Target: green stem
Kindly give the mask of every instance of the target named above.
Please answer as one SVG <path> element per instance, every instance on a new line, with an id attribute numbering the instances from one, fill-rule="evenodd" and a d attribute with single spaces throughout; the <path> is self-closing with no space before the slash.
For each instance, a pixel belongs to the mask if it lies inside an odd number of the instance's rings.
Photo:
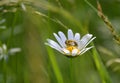
<path id="1" fill-rule="evenodd" d="M 16 21 L 17 21 L 18 11 L 15 12 L 17 13 L 15 13 L 13 18 L 13 22 L 11 26 L 11 30 L 10 37 L 7 43 L 8 48 L 9 46 L 10 44 L 12 47 L 13 43 L 12 45 L 13 41 L 13 38 L 15 25 Z"/>
<path id="2" fill-rule="evenodd" d="M 7 66 L 5 58 L 3 61 L 3 75 L 4 81 L 3 79 L 4 82 L 2 83 L 7 83 Z"/>
<path id="3" fill-rule="evenodd" d="M 14 29 L 17 21 L 18 14 L 20 12 L 17 11 L 14 13 L 14 16 L 13 16 L 13 21 L 11 26 L 11 33 L 10 33 L 10 37 L 7 43 L 7 45 L 8 47 L 12 47 L 14 42 L 13 40 L 13 36 L 14 36 Z M 17 64 L 17 55 L 16 58 L 12 58 L 16 60 L 12 60 L 15 64 L 14 64 L 14 67 L 15 67 L 16 78 L 17 78 L 17 76 L 20 76 L 17 74 L 17 66 L 19 65 Z M 18 79 L 16 79 L 16 83 L 18 83 L 19 80 Z M 18 77 L 19 78 L 19 77 Z"/>
<path id="4" fill-rule="evenodd" d="M 84 0 L 95 12 L 99 12 L 98 11 L 91 3 L 86 0 Z"/>
<path id="5" fill-rule="evenodd" d="M 95 48 L 93 49 L 92 50 L 93 54 L 93 58 L 98 72 L 101 78 L 101 80 L 102 82 L 100 83 L 112 83 L 108 73 L 104 65 L 101 60 L 101 59 L 98 54 Z"/>
<path id="6" fill-rule="evenodd" d="M 54 72 L 57 80 L 57 83 L 64 83 L 63 80 L 62 75 L 60 71 L 56 60 L 55 57 L 53 50 L 49 47 L 47 47 L 47 49 L 50 61 Z"/>
<path id="7" fill-rule="evenodd" d="M 74 78 L 73 71 L 73 58 L 70 58 L 70 83 L 73 83 L 73 76 Z"/>

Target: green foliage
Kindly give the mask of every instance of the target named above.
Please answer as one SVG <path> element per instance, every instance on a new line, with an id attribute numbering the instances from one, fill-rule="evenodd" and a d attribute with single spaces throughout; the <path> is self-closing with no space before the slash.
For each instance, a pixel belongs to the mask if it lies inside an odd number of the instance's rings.
<path id="1" fill-rule="evenodd" d="M 22 49 L 21 52 L 17 53 L 12 56 L 10 55 L 7 60 L 1 59 L 0 62 L 0 83 L 73 83 L 71 82 L 78 83 L 119 83 L 120 79 L 119 80 L 120 74 L 120 54 L 119 50 L 120 50 L 119 46 L 113 39 L 113 35 L 110 31 L 104 24 L 104 20 L 101 20 L 97 14 L 98 10 L 97 9 L 97 2 L 94 0 L 37 0 L 19 0 L 21 1 L 15 0 L 1 0 L 0 3 L 0 46 L 6 43 L 8 49 L 18 47 Z M 94 42 L 94 48 L 90 50 L 81 56 L 76 57 L 71 60 L 62 54 L 50 48 L 45 46 L 46 38 L 50 38 L 54 40 L 53 33 L 57 33 L 59 31 L 63 31 L 67 36 L 67 29 L 71 29 L 75 32 L 79 32 L 81 34 L 81 38 L 84 34 L 90 33 L 97 37 Z M 118 11 L 120 6 L 119 0 L 109 0 L 107 1 L 103 0 L 99 0 L 104 13 L 109 22 L 112 23 L 113 28 L 117 32 L 116 35 L 119 35 L 120 31 L 119 26 L 120 11 Z M 1 57 L 1 51 L 0 54 Z"/>

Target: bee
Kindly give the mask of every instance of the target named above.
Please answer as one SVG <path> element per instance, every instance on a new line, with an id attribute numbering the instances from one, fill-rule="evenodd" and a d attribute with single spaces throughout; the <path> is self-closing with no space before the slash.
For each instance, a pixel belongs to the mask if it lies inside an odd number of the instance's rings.
<path id="1" fill-rule="evenodd" d="M 67 46 L 73 46 L 77 47 L 78 45 L 76 41 L 72 40 L 66 40 L 65 43 Z"/>

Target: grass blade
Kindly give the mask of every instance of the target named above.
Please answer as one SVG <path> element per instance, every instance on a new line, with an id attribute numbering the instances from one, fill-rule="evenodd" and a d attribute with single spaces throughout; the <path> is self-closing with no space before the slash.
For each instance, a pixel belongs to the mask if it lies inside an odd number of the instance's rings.
<path id="1" fill-rule="evenodd" d="M 63 83 L 63 79 L 60 71 L 56 60 L 55 57 L 53 50 L 49 47 L 47 47 L 47 49 L 50 61 L 52 65 L 54 73 L 55 73 L 56 78 L 58 82 L 59 83 Z"/>

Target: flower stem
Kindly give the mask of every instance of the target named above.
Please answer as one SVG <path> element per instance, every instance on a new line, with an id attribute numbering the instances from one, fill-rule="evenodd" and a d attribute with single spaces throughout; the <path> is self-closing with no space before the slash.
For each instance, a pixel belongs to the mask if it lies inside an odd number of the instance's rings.
<path id="1" fill-rule="evenodd" d="M 73 58 L 70 58 L 70 83 L 73 83 Z"/>
<path id="2" fill-rule="evenodd" d="M 101 78 L 101 83 L 112 83 L 111 79 L 108 72 L 107 71 L 104 65 L 101 60 L 101 59 L 96 50 L 96 48 L 92 49 L 93 54 L 93 58 L 98 72 Z"/>
<path id="3" fill-rule="evenodd" d="M 3 80 L 4 78 L 3 83 L 8 83 L 6 82 L 7 78 L 6 75 L 7 77 L 7 72 L 6 74 L 7 70 L 6 66 L 7 68 L 7 66 L 5 58 L 3 61 Z"/>
<path id="4" fill-rule="evenodd" d="M 51 64 L 55 75 L 57 80 L 57 83 L 64 83 L 63 80 L 62 75 L 59 68 L 56 60 L 55 57 L 54 53 L 50 47 L 47 47 L 47 49 L 50 61 Z"/>

